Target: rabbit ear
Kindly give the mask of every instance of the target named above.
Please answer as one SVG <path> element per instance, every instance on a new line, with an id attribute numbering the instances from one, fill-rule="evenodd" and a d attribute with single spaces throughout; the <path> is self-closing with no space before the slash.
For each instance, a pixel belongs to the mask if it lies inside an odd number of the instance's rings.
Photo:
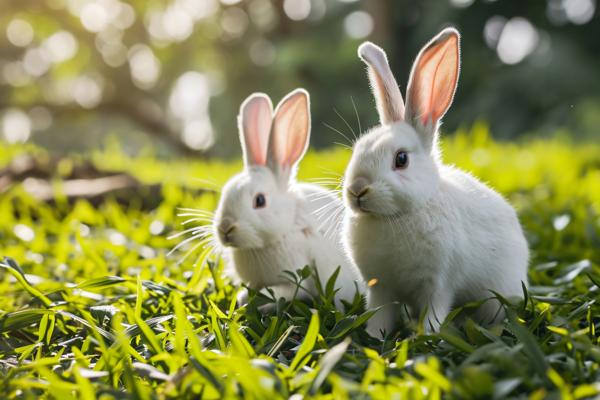
<path id="1" fill-rule="evenodd" d="M 413 65 L 409 81 L 407 93 L 407 108 L 406 113 L 407 119 L 416 127 L 428 134 L 428 143 L 433 143 L 439 122 L 451 105 L 456 90 L 460 68 L 460 35 L 454 28 L 446 28 L 435 37 L 420 51 Z"/>
<path id="2" fill-rule="evenodd" d="M 386 54 L 383 49 L 370 42 L 364 42 L 358 49 L 358 56 L 368 65 L 369 73 L 369 79 L 376 102 L 381 124 L 391 124 L 391 123 L 404 120 L 404 111 L 405 111 L 403 99 L 397 83 L 391 71 Z"/>
<path id="3" fill-rule="evenodd" d="M 260 165 L 266 165 L 267 161 L 267 154 L 269 137 L 272 123 L 272 104 L 270 98 L 266 95 L 262 93 L 254 93 L 247 98 L 241 105 L 238 120 L 240 135 L 240 139 L 242 146 L 245 166 Z"/>
<path id="4" fill-rule="evenodd" d="M 308 146 L 310 133 L 310 121 L 309 94 L 303 89 L 296 89 L 285 97 L 277 106 L 273 122 L 273 131 L 269 143 L 269 162 L 275 171 L 286 176 L 303 156 Z"/>

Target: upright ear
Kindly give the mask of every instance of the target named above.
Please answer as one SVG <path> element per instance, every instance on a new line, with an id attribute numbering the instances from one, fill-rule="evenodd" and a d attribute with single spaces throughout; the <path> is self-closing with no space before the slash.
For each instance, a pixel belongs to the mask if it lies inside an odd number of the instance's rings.
<path id="1" fill-rule="evenodd" d="M 308 146 L 310 133 L 310 119 L 309 96 L 308 92 L 303 89 L 297 89 L 290 93 L 278 104 L 273 121 L 273 129 L 269 144 L 269 163 L 278 174 L 287 177 L 292 170 L 305 153 Z"/>
<path id="2" fill-rule="evenodd" d="M 266 95 L 262 93 L 254 93 L 247 98 L 242 104 L 238 118 L 238 122 L 240 137 L 244 158 L 244 163 L 246 167 L 254 165 L 266 165 L 268 145 L 272 122 L 272 104 L 270 98 Z"/>
<path id="3" fill-rule="evenodd" d="M 403 121 L 405 109 L 403 99 L 397 83 L 391 71 L 386 54 L 381 48 L 370 42 L 364 42 L 358 49 L 358 54 L 362 61 L 367 64 L 369 72 L 369 79 L 376 102 L 381 124 L 390 124 L 397 121 Z"/>
<path id="4" fill-rule="evenodd" d="M 407 118 L 420 132 L 427 135 L 427 145 L 431 146 L 434 141 L 440 119 L 444 116 L 451 104 L 456 90 L 460 68 L 460 35 L 454 28 L 446 28 L 435 37 L 420 51 L 413 65 L 408 85 L 406 114 Z"/>

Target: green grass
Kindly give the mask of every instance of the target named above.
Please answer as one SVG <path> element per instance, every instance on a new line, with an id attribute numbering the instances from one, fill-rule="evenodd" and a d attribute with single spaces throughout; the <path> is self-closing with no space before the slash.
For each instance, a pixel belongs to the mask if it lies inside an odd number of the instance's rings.
<path id="1" fill-rule="evenodd" d="M 278 303 L 273 312 L 262 316 L 256 308 L 269 300 L 254 293 L 247 307 L 239 307 L 235 301 L 238 290 L 222 273 L 221 265 L 194 265 L 194 256 L 178 264 L 185 250 L 169 258 L 165 255 L 177 242 L 166 240 L 169 234 L 182 229 L 176 207 L 214 208 L 219 195 L 195 178 L 210 179 L 220 186 L 241 164 L 193 161 L 160 162 L 147 153 L 129 159 L 114 144 L 90 157 L 99 168 L 128 171 L 147 183 L 162 183 L 162 201 L 154 211 L 143 211 L 137 198 L 125 207 L 110 199 L 96 208 L 82 200 L 71 206 L 60 195 L 52 206 L 35 201 L 19 186 L 0 196 L 0 257 L 5 257 L 0 269 L 0 398 L 232 398 L 288 398 L 294 394 L 320 398 L 496 398 L 529 396 L 533 399 L 594 397 L 600 394 L 600 349 L 598 345 L 600 266 L 600 145 L 573 145 L 567 138 L 535 139 L 516 144 L 494 143 L 483 125 L 469 131 L 444 139 L 444 159 L 469 170 L 502 192 L 517 207 L 531 246 L 530 289 L 523 304 L 507 304 L 509 319 L 501 326 L 486 329 L 469 321 L 462 329 L 449 322 L 439 334 L 426 337 L 408 325 L 397 335 L 381 341 L 369 337 L 364 330 L 368 315 L 357 300 L 345 314 L 334 309 L 331 291 L 324 282 L 321 295 L 310 302 Z M 301 165 L 300 178 L 307 179 L 342 172 L 350 154 L 343 149 L 309 154 Z M 0 145 L 0 167 L 23 152 L 48 157 L 40 148 Z M 64 162 L 57 173 L 57 189 L 61 171 L 67 171 L 79 158 Z"/>

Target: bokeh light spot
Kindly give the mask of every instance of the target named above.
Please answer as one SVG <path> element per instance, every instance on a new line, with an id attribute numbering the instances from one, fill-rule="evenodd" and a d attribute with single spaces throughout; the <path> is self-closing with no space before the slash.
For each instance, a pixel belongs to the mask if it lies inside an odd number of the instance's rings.
<path id="1" fill-rule="evenodd" d="M 31 81 L 31 76 L 26 72 L 22 61 L 15 61 L 13 62 L 9 62 L 5 64 L 2 69 L 3 78 L 8 84 L 12 86 L 17 87 L 23 86 L 27 84 Z"/>
<path id="2" fill-rule="evenodd" d="M 232 37 L 239 37 L 245 32 L 247 28 L 249 23 L 247 14 L 240 8 L 236 7 L 230 7 L 224 11 L 222 17 L 221 22 L 221 26 L 225 33 Z"/>
<path id="3" fill-rule="evenodd" d="M 275 27 L 277 20 L 277 14 L 275 9 L 272 3 L 268 0 L 255 0 L 248 5 L 248 12 L 252 21 L 258 28 L 266 31 L 271 29 Z"/>
<path id="4" fill-rule="evenodd" d="M 587 23 L 593 18 L 596 6 L 595 0 L 564 0 L 563 5 L 566 15 L 570 22 L 577 25 L 581 25 Z"/>
<path id="5" fill-rule="evenodd" d="M 169 106 L 172 113 L 179 118 L 190 118 L 197 114 L 207 110 L 210 93 L 208 80 L 205 75 L 198 72 L 191 71 L 185 73 L 178 78 L 171 93 L 169 101 Z"/>
<path id="6" fill-rule="evenodd" d="M 30 44 L 34 37 L 34 31 L 32 27 L 28 22 L 21 19 L 13 19 L 8 25 L 6 29 L 6 34 L 9 41 L 14 45 L 20 47 L 24 47 Z"/>
<path id="7" fill-rule="evenodd" d="M 85 29 L 92 32 L 99 32 L 103 30 L 108 24 L 109 20 L 107 12 L 103 6 L 98 3 L 92 2 L 84 5 L 81 10 L 80 16 L 81 22 Z"/>
<path id="8" fill-rule="evenodd" d="M 354 11 L 347 16 L 344 20 L 344 28 L 347 35 L 352 38 L 357 39 L 361 39 L 366 37 L 372 32 L 374 23 L 371 15 L 364 11 Z"/>
<path id="9" fill-rule="evenodd" d="M 28 115 L 20 109 L 14 108 L 9 108 L 4 113 L 2 120 L 2 131 L 7 142 L 12 143 L 26 142 L 29 138 L 31 133 L 31 121 Z"/>
<path id="10" fill-rule="evenodd" d="M 116 17 L 113 22 L 115 26 L 123 30 L 128 28 L 132 26 L 135 21 L 136 16 L 134 8 L 130 5 L 125 3 L 119 3 L 119 11 Z"/>
<path id="11" fill-rule="evenodd" d="M 155 85 L 160 75 L 161 66 L 159 60 L 155 57 L 151 48 L 146 45 L 141 44 L 137 44 L 130 49 L 129 56 L 130 71 L 135 85 L 142 89 L 150 89 Z"/>
<path id="12" fill-rule="evenodd" d="M 182 134 L 182 139 L 190 148 L 198 150 L 206 149 L 212 146 L 213 142 L 213 133 L 211 123 L 206 117 L 202 119 L 194 119 L 185 122 L 184 128 Z"/>
<path id="13" fill-rule="evenodd" d="M 192 18 L 196 20 L 200 20 L 206 18 L 215 14 L 218 9 L 218 0 L 204 0 L 200 1 L 196 0 L 178 0 L 177 2 Z"/>
<path id="14" fill-rule="evenodd" d="M 470 6 L 474 3 L 474 0 L 450 0 L 450 4 L 455 7 L 458 8 L 466 8 Z"/>
<path id="15" fill-rule="evenodd" d="M 76 54 L 78 47 L 77 41 L 71 33 L 63 30 L 55 33 L 46 39 L 43 45 L 44 48 L 47 52 L 52 62 L 57 63 L 63 62 L 72 58 Z"/>
<path id="16" fill-rule="evenodd" d="M 13 234 L 21 240 L 27 242 L 31 242 L 35 237 L 35 233 L 32 228 L 24 224 L 16 224 L 13 229 Z"/>
<path id="17" fill-rule="evenodd" d="M 181 75 L 177 80 L 173 87 L 169 101 L 169 107 L 172 114 L 179 119 L 182 126 L 181 136 L 186 145 L 194 149 L 204 149 L 210 147 L 213 142 L 213 130 L 208 111 L 209 102 L 211 93 L 209 80 L 206 75 L 194 71 L 190 71 Z"/>
<path id="18" fill-rule="evenodd" d="M 76 79 L 73 83 L 71 91 L 72 96 L 76 103 L 78 103 L 81 107 L 89 109 L 93 108 L 99 104 L 102 98 L 102 87 L 99 81 L 87 76 L 83 76 Z"/>
<path id="19" fill-rule="evenodd" d="M 50 66 L 50 56 L 48 52 L 43 48 L 29 48 L 25 53 L 23 60 L 24 67 L 26 72 L 33 76 L 38 77 L 43 75 L 49 70 Z"/>
<path id="20" fill-rule="evenodd" d="M 275 59 L 276 55 L 276 50 L 274 45 L 266 39 L 261 39 L 256 41 L 250 46 L 249 53 L 251 59 L 254 64 L 258 66 L 267 66 L 273 63 Z"/>
<path id="21" fill-rule="evenodd" d="M 517 64 L 534 51 L 539 41 L 539 35 L 536 29 L 527 19 L 520 17 L 516 17 L 511 19 L 505 24 L 499 39 L 497 49 L 497 53 L 502 62 L 506 64 Z"/>
<path id="22" fill-rule="evenodd" d="M 192 34 L 194 27 L 193 21 L 189 14 L 181 7 L 176 5 L 169 8 L 164 14 L 162 20 L 164 31 L 171 41 L 182 41 L 188 38 Z"/>
<path id="23" fill-rule="evenodd" d="M 310 15 L 311 9 L 311 4 L 310 0 L 284 0 L 283 6 L 285 14 L 292 20 L 296 21 L 300 21 L 306 19 Z"/>
<path id="24" fill-rule="evenodd" d="M 495 49 L 505 24 L 506 24 L 507 19 L 502 16 L 497 15 L 488 19 L 484 27 L 484 38 L 486 43 L 490 48 Z"/>

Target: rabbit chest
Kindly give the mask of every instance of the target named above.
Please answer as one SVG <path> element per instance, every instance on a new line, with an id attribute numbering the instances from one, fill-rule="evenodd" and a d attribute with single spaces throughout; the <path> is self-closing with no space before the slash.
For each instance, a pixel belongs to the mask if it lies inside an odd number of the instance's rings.
<path id="1" fill-rule="evenodd" d="M 311 265 L 313 261 L 309 251 L 308 244 L 302 238 L 301 234 L 291 234 L 284 236 L 278 241 L 260 249 L 232 249 L 232 256 L 235 269 L 239 277 L 249 286 L 256 289 L 288 282 L 284 271 L 295 271 L 307 265 Z"/>
<path id="2" fill-rule="evenodd" d="M 431 289 L 444 273 L 450 258 L 443 243 L 443 224 L 433 219 L 426 214 L 419 214 L 406 217 L 378 218 L 367 215 L 352 216 L 346 219 L 346 235 L 347 246 L 355 262 L 362 272 L 364 279 L 389 294 L 394 300 L 411 303 Z"/>

